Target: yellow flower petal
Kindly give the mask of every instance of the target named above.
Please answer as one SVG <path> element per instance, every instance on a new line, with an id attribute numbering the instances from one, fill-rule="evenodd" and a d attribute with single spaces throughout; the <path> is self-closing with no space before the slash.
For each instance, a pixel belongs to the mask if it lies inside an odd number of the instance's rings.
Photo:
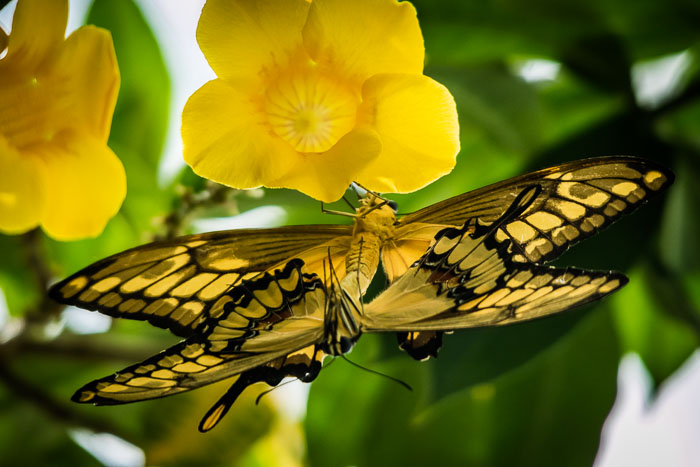
<path id="1" fill-rule="evenodd" d="M 52 51 L 63 42 L 68 16 L 68 0 L 22 0 L 18 2 L 14 15 L 11 32 L 9 39 L 6 60 L 15 62 L 23 67 L 33 67 L 38 65 L 47 58 L 51 58 Z"/>
<path id="2" fill-rule="evenodd" d="M 205 56 L 218 77 L 234 81 L 258 79 L 261 71 L 274 65 L 286 66 L 291 56 L 301 49 L 301 31 L 307 16 L 309 3 L 303 0 L 269 0 L 259 1 L 233 0 L 209 0 L 204 6 L 197 30 L 197 40 Z"/>
<path id="3" fill-rule="evenodd" d="M 304 45 L 307 51 L 321 66 L 343 71 L 361 82 L 377 73 L 423 73 L 424 47 L 415 9 L 410 3 L 391 0 L 319 0 L 312 3 L 308 19 L 303 31 Z"/>
<path id="4" fill-rule="evenodd" d="M 184 159 L 198 175 L 235 188 L 252 188 L 260 186 L 288 171 L 299 161 L 301 156 L 288 144 L 272 132 L 262 111 L 252 102 L 248 96 L 220 79 L 216 79 L 207 83 L 190 97 L 183 111 L 182 122 L 182 135 L 184 146 Z"/>
<path id="5" fill-rule="evenodd" d="M 73 33 L 56 52 L 52 60 L 36 70 L 25 69 L 20 73 L 11 61 L 0 61 L 7 69 L 0 68 L 0 101 L 5 104 L 0 110 L 0 131 L 13 146 L 22 150 L 26 147 L 51 141 L 54 136 L 67 128 L 89 133 L 105 142 L 108 136 L 119 87 L 119 73 L 109 31 L 93 27 L 84 27 Z"/>
<path id="6" fill-rule="evenodd" d="M 363 102 L 359 112 L 361 120 L 374 127 L 382 141 L 382 154 L 358 175 L 356 180 L 369 189 L 380 192 L 409 192 L 419 189 L 451 171 L 455 164 L 456 156 L 459 151 L 459 127 L 454 99 L 446 88 L 430 78 L 421 75 L 381 74 L 367 80 L 363 88 Z"/>
<path id="7" fill-rule="evenodd" d="M 0 174 L 4 174 L 0 178 L 0 232 L 8 234 L 20 234 L 38 226 L 45 199 L 43 173 L 37 159 L 25 157 L 9 145 L 6 139 L 0 135 Z"/>
<path id="8" fill-rule="evenodd" d="M 57 73 L 55 87 L 63 93 L 57 94 L 53 98 L 65 100 L 68 114 L 63 117 L 76 127 L 83 130 L 87 129 L 95 136 L 106 142 L 110 131 L 112 116 L 118 94 L 120 79 L 114 47 L 109 31 L 92 26 L 86 26 L 77 30 L 68 37 L 55 65 L 57 70 L 70 70 L 72 73 Z M 55 103 L 58 107 L 61 103 Z"/>
<path id="9" fill-rule="evenodd" d="M 65 133 L 58 136 L 52 144 L 37 148 L 37 153 L 31 155 L 40 157 L 45 171 L 46 191 L 46 204 L 41 221 L 42 226 L 48 235 L 59 240 L 71 240 L 88 237 L 96 237 L 102 232 L 108 220 L 117 213 L 126 194 L 126 177 L 122 163 L 103 141 L 83 134 Z"/>
<path id="10" fill-rule="evenodd" d="M 338 200 L 345 192 L 357 173 L 381 153 L 381 144 L 377 135 L 373 130 L 366 128 L 352 130 L 342 138 L 328 152 L 317 154 L 306 154 L 302 156 L 302 160 L 294 169 L 284 176 L 265 185 L 267 186 L 291 188 L 295 189 L 324 202 L 332 202 Z"/>

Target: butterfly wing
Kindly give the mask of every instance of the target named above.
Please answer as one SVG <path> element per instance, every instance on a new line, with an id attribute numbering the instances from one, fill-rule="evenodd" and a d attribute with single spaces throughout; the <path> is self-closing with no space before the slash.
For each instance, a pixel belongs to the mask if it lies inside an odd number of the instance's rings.
<path id="1" fill-rule="evenodd" d="M 476 218 L 485 223 L 490 223 L 499 218 L 523 190 L 536 185 L 542 187 L 540 192 L 527 209 L 501 226 L 496 234 L 500 240 L 509 239 L 515 261 L 541 263 L 553 260 L 571 246 L 603 229 L 623 215 L 633 211 L 647 200 L 665 189 L 672 183 L 674 176 L 670 171 L 652 162 L 632 157 L 605 157 L 576 161 L 526 174 L 484 187 L 435 204 L 401 218 L 397 223 L 396 236 L 383 252 L 382 260 L 390 278 L 400 277 L 427 249 L 437 232 L 446 227 L 460 227 L 469 219 Z"/>
<path id="2" fill-rule="evenodd" d="M 567 310 L 600 298 L 618 289 L 628 280 L 620 273 L 587 271 L 573 268 L 557 268 L 512 260 L 511 238 L 499 238 L 498 232 L 529 209 L 540 198 L 542 188 L 536 184 L 521 191 L 504 214 L 490 224 L 484 224 L 479 220 L 472 220 L 459 229 L 445 228 L 436 236 L 434 244 L 422 258 L 365 308 L 361 329 L 368 332 L 401 331 L 409 335 L 416 332 L 449 330 L 482 326 L 502 325 L 531 319 Z M 413 350 L 427 349 L 420 345 Z"/>
<path id="3" fill-rule="evenodd" d="M 48 293 L 50 297 L 62 303 L 100 312 L 111 316 L 148 321 L 157 326 L 169 329 L 178 336 L 189 337 L 211 316 L 221 312 L 227 293 L 244 280 L 283 265 L 291 257 L 301 258 L 305 263 L 305 272 L 321 275 L 325 261 L 332 260 L 335 268 L 342 275 L 345 265 L 344 259 L 350 244 L 351 226 L 296 226 L 273 229 L 258 229 L 227 231 L 187 236 L 137 247 L 99 261 L 53 286 Z"/>
<path id="4" fill-rule="evenodd" d="M 323 317 L 325 301 L 325 288 L 317 275 L 303 273 L 304 262 L 295 258 L 280 269 L 250 281 L 245 280 L 223 296 L 228 298 L 217 316 L 212 316 L 205 324 L 203 331 L 138 364 L 132 365 L 114 374 L 89 383 L 77 391 L 73 397 L 76 402 L 105 405 L 126 403 L 162 397 L 186 391 L 240 374 L 234 385 L 237 395 L 248 385 L 258 381 L 274 382 L 289 374 L 311 381 L 318 373 L 322 353 L 312 351 L 323 336 Z M 201 428 L 209 429 L 223 416 L 222 401 L 219 401 L 203 420 Z M 233 402 L 230 395 L 224 402 Z"/>
<path id="5" fill-rule="evenodd" d="M 458 227 L 471 218 L 476 218 L 487 224 L 499 218 L 522 190 L 537 185 L 542 189 L 526 210 L 503 224 L 495 234 L 499 240 L 510 239 L 509 251 L 516 262 L 544 263 L 554 259 L 575 243 L 592 235 L 624 214 L 631 212 L 644 202 L 669 186 L 674 178 L 670 171 L 649 161 L 628 157 L 605 157 L 572 162 L 516 177 L 449 199 L 408 215 L 398 221 L 395 238 L 382 250 L 382 263 L 390 282 L 402 275 L 430 246 L 437 232 L 447 227 Z M 398 332 L 399 346 L 416 359 L 422 359 L 436 355 L 442 337 L 440 331 Z"/>
<path id="6" fill-rule="evenodd" d="M 294 377 L 303 382 L 310 382 L 314 380 L 321 370 L 323 360 L 326 354 L 320 350 L 319 345 L 312 345 L 243 372 L 238 377 L 228 390 L 210 409 L 202 419 L 199 425 L 199 432 L 205 432 L 211 430 L 223 417 L 244 389 L 258 382 L 263 382 L 271 386 L 276 386 L 286 377 Z"/>

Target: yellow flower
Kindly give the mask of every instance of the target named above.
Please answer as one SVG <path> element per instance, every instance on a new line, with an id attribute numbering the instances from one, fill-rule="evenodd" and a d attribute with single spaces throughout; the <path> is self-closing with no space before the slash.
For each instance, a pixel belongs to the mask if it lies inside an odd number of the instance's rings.
<path id="1" fill-rule="evenodd" d="M 40 225 L 48 235 L 60 240 L 99 236 L 109 218 L 116 214 L 125 196 L 126 184 L 124 169 L 119 159 L 106 145 L 119 86 L 119 74 L 111 37 L 108 31 L 91 26 L 83 27 L 64 39 L 68 13 L 67 0 L 20 0 L 16 8 L 10 37 L 0 30 L 0 50 L 6 49 L 6 54 L 0 61 L 0 232 L 12 234 L 22 233 Z"/>
<path id="2" fill-rule="evenodd" d="M 200 46 L 217 76 L 191 96 L 183 112 L 182 132 L 185 160 L 199 175 L 236 188 L 250 188 L 260 186 L 294 188 L 323 201 L 338 200 L 353 179 L 371 190 L 382 192 L 412 192 L 452 170 L 459 147 L 457 114 L 452 96 L 442 85 L 423 75 L 424 46 L 414 7 L 410 3 L 387 0 L 274 0 L 259 1 L 233 0 L 208 0 L 203 10 L 196 35 Z"/>

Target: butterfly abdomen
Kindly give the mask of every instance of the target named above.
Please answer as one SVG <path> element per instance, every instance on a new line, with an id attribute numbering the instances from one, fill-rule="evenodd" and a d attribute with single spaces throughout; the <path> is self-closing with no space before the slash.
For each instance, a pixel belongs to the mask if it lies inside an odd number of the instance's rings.
<path id="1" fill-rule="evenodd" d="M 324 336 L 321 351 L 334 356 L 342 355 L 349 352 L 361 335 L 360 321 L 361 317 L 361 295 L 354 296 L 345 289 L 334 284 L 328 289 L 326 301 L 326 309 L 324 321 Z"/>

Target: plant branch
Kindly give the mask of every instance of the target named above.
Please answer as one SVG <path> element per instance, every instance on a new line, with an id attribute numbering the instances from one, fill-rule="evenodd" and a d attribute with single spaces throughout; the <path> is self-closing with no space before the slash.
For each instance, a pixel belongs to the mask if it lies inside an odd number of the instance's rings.
<path id="1" fill-rule="evenodd" d="M 61 402 L 32 384 L 24 380 L 13 371 L 4 359 L 0 359 L 0 381 L 17 397 L 30 402 L 52 418 L 67 425 L 84 427 L 96 432 L 109 432 L 136 445 L 138 441 L 125 431 L 103 419 L 93 417 L 72 409 L 69 405 Z"/>
<path id="2" fill-rule="evenodd" d="M 47 291 L 52 276 L 46 258 L 42 243 L 42 232 L 38 229 L 34 229 L 23 235 L 21 239 L 24 250 L 26 261 L 30 270 L 34 273 L 36 286 L 39 293 L 40 299 L 36 309 L 27 310 L 24 316 L 27 321 L 31 323 L 41 321 L 41 322 L 60 313 L 62 306 L 48 298 Z"/>
<path id="3" fill-rule="evenodd" d="M 224 186 L 207 180 L 204 190 L 195 192 L 190 188 L 179 186 L 180 195 L 178 204 L 173 211 L 166 216 L 163 220 L 164 231 L 160 234 L 156 236 L 155 240 L 161 240 L 173 238 L 184 234 L 191 221 L 201 210 L 215 206 L 229 203 L 231 212 L 239 212 L 235 198 L 242 191 L 229 188 Z"/>

